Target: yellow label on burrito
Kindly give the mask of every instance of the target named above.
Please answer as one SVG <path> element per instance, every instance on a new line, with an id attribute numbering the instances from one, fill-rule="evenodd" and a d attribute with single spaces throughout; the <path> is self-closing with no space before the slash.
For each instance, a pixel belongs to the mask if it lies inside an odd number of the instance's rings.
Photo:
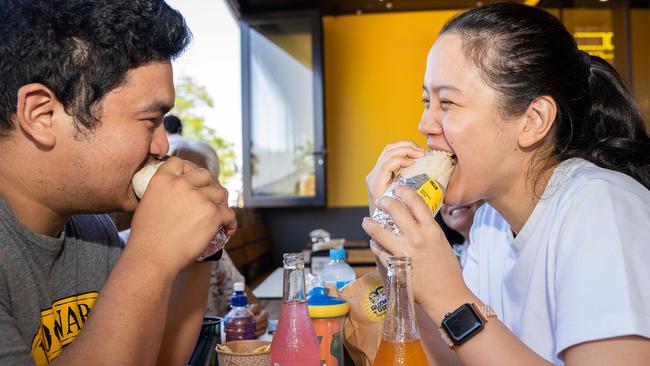
<path id="1" fill-rule="evenodd" d="M 432 214 L 436 214 L 442 202 L 443 202 L 444 194 L 443 190 L 439 183 L 432 179 L 430 179 L 418 188 L 417 192 L 424 200 L 426 204 L 430 207 Z"/>

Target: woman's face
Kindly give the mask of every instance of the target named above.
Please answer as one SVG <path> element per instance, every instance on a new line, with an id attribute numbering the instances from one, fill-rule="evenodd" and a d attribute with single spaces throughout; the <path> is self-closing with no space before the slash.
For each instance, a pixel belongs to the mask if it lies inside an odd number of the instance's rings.
<path id="1" fill-rule="evenodd" d="M 518 176 L 522 175 L 523 157 L 517 143 L 518 132 L 522 121 L 516 119 L 504 121 L 498 115 L 496 91 L 484 83 L 478 72 L 463 54 L 461 37 L 451 33 L 440 36 L 433 46 L 428 56 L 423 88 L 424 111 L 418 129 L 427 139 L 428 148 L 449 151 L 455 155 L 456 167 L 448 184 L 445 201 L 449 205 L 467 204 L 482 199 L 489 200 L 501 194 L 505 194 Z"/>

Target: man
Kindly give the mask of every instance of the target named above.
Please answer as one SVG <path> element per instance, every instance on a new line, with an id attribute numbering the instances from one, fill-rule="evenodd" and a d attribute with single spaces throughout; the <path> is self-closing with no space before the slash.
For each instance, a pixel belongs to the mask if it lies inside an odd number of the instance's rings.
<path id="1" fill-rule="evenodd" d="M 191 38 L 182 16 L 160 0 L 0 0 L 0 194 L 0 364 L 5 365 L 120 365 L 185 364 L 194 345 L 205 309 L 211 264 L 194 262 L 221 225 L 232 235 L 236 226 L 233 212 L 227 206 L 227 192 L 208 172 L 178 158 L 169 158 L 154 177 L 139 204 L 130 184 L 133 173 L 169 149 L 161 119 L 175 102 L 170 59 L 180 54 Z M 101 212 L 135 210 L 131 238 L 123 250 L 112 222 Z"/>

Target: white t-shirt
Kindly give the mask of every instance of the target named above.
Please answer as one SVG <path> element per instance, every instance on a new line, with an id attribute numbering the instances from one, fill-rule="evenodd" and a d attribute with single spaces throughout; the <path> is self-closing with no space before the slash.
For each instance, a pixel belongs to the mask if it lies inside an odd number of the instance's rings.
<path id="1" fill-rule="evenodd" d="M 501 321 L 522 341 L 537 353 L 554 364 L 563 365 L 561 352 L 572 346 L 583 342 L 627 335 L 638 335 L 650 338 L 650 191 L 626 175 L 598 167 L 582 159 L 570 159 L 560 164 L 555 170 L 543 195 L 519 234 L 514 238 L 509 226 L 496 210 L 487 204 L 481 207 L 475 217 L 470 236 L 468 255 L 463 274 L 470 289 L 484 302 L 493 307 Z"/>

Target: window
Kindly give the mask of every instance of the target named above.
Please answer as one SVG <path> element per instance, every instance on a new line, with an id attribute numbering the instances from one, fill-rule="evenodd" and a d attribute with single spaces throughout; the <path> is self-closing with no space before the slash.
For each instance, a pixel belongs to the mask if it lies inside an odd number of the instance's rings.
<path id="1" fill-rule="evenodd" d="M 243 140 L 244 205 L 250 207 L 321 206 L 325 204 L 325 164 L 322 65 L 321 21 L 318 13 L 271 15 L 241 20 L 242 38 L 242 80 Z"/>

